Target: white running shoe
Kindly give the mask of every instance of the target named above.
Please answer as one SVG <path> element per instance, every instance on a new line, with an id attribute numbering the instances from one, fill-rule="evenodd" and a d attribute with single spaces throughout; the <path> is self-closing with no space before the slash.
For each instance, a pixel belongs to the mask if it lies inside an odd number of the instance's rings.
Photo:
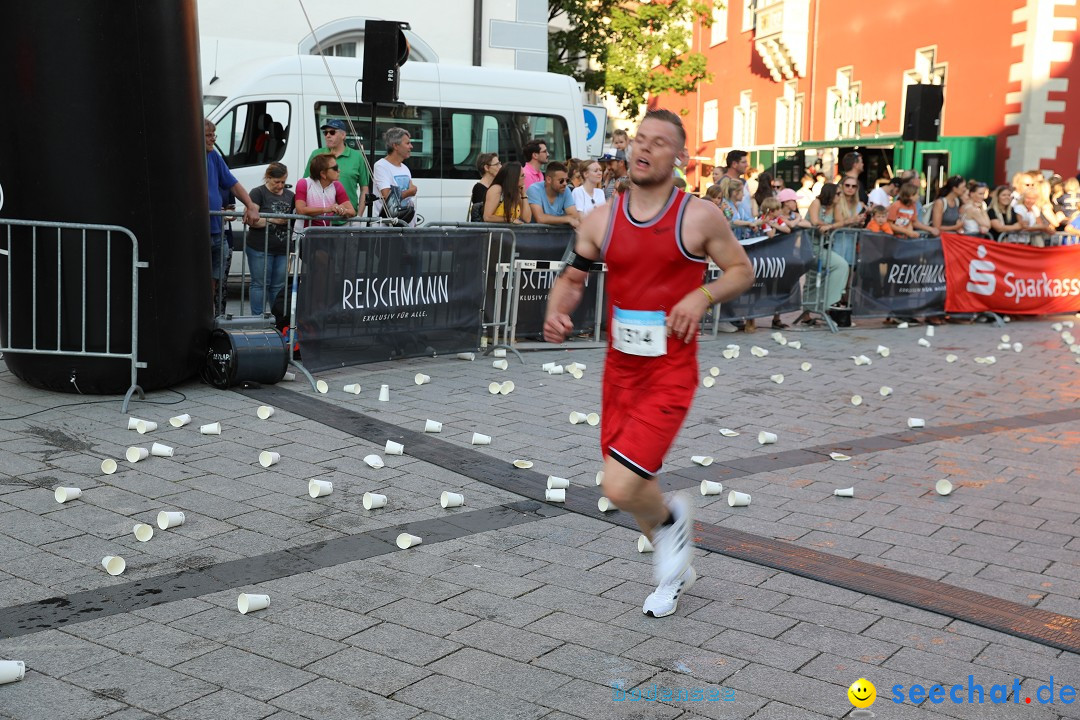
<path id="1" fill-rule="evenodd" d="M 727 333 L 735 333 L 739 331 L 738 327 L 732 323 L 727 321 L 722 321 L 718 323 L 716 328 L 718 332 Z"/>
<path id="2" fill-rule="evenodd" d="M 682 575 L 676 582 L 662 584 L 652 593 L 646 599 L 643 605 L 643 614 L 656 618 L 665 617 L 676 612 L 681 594 L 691 588 L 696 580 L 696 573 L 692 566 L 688 566 Z"/>
<path id="3" fill-rule="evenodd" d="M 662 585 L 678 581 L 690 564 L 692 555 L 690 506 L 681 495 L 675 495 L 670 501 L 668 507 L 671 514 L 672 524 L 655 528 L 653 532 L 654 558 L 654 577 L 658 585 Z"/>

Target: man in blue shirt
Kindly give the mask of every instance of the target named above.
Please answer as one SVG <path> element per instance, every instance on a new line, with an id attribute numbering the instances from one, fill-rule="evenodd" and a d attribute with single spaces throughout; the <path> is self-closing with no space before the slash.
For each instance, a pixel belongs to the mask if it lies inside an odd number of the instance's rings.
<path id="1" fill-rule="evenodd" d="M 527 188 L 526 195 L 535 223 L 559 225 L 565 224 L 577 229 L 580 217 L 575 205 L 571 191 L 568 187 L 568 169 L 562 162 L 549 162 L 545 170 L 545 178 L 543 183 L 534 183 Z"/>
<path id="2" fill-rule="evenodd" d="M 204 136 L 205 142 L 209 208 L 210 212 L 223 210 L 223 199 L 231 193 L 245 205 L 243 223 L 250 225 L 259 220 L 259 208 L 251 199 L 247 191 L 232 174 L 221 155 L 215 150 L 216 126 L 210 120 L 204 120 Z M 216 313 L 219 305 L 218 284 L 223 272 L 222 260 L 225 250 L 223 239 L 223 218 L 212 214 L 209 219 L 213 295 L 212 300 Z"/>

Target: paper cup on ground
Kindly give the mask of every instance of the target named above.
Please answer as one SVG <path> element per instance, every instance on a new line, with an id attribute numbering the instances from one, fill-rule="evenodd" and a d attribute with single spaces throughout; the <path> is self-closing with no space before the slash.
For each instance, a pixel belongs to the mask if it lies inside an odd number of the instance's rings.
<path id="1" fill-rule="evenodd" d="M 401 549 L 407 549 L 422 543 L 422 538 L 408 533 L 402 533 L 397 536 L 396 541 L 397 546 Z"/>
<path id="2" fill-rule="evenodd" d="M 719 368 L 714 366 L 709 369 L 709 374 L 713 377 L 718 377 L 720 373 L 720 369 Z"/>
<path id="3" fill-rule="evenodd" d="M 851 457 L 845 454 L 837 452 L 830 452 L 830 458 L 835 461 L 845 462 L 851 460 Z"/>
<path id="4" fill-rule="evenodd" d="M 425 422 L 424 432 L 429 433 L 440 433 L 442 429 L 442 423 L 440 422 L 429 419 L 428 418 Z"/>
<path id="5" fill-rule="evenodd" d="M 495 348 L 492 352 L 492 356 L 496 358 L 504 358 L 507 356 L 507 352 L 505 348 Z"/>
<path id="6" fill-rule="evenodd" d="M 919 345 L 923 347 L 930 347 L 931 343 L 925 338 L 919 338 L 918 342 L 918 346 Z"/>
<path id="7" fill-rule="evenodd" d="M 727 428 L 721 428 L 718 432 L 725 437 L 736 437 L 740 435 L 740 433 L 731 429 Z"/>
<path id="8" fill-rule="evenodd" d="M 259 457 L 259 462 L 262 467 L 268 468 L 276 464 L 280 461 L 280 454 L 272 451 L 261 451 Z"/>
<path id="9" fill-rule="evenodd" d="M 1023 349 L 1023 345 L 1019 342 L 1015 342 L 1017 343 L 1013 343 L 1012 348 L 1015 352 L 1020 353 Z"/>
<path id="10" fill-rule="evenodd" d="M 545 372 L 550 372 L 551 370 L 558 363 L 552 362 L 549 362 L 542 364 L 541 368 Z"/>
<path id="11" fill-rule="evenodd" d="M 310 479 L 308 486 L 308 493 L 311 498 L 316 498 L 332 494 L 333 490 L 333 485 L 331 481 L 327 481 L 315 479 Z M 366 497 L 365 495 L 365 509 L 366 507 Z"/>
<path id="12" fill-rule="evenodd" d="M 364 461 L 368 466 L 374 469 L 381 469 L 385 464 L 382 458 L 376 454 L 370 454 L 364 457 Z"/>
<path id="13" fill-rule="evenodd" d="M 127 430 L 136 430 L 138 425 L 142 420 L 138 418 L 133 417 L 129 417 L 127 424 Z"/>
<path id="14" fill-rule="evenodd" d="M 713 463 L 714 459 L 710 456 L 702 456 L 692 456 L 692 462 L 699 465 L 707 467 Z"/>
<path id="15" fill-rule="evenodd" d="M 492 437 L 479 433 L 474 432 L 471 439 L 471 445 L 490 445 Z"/>
<path id="16" fill-rule="evenodd" d="M 771 381 L 777 384 L 781 384 L 784 382 L 784 378 L 783 374 L 774 374 L 769 377 Z"/>
<path id="17" fill-rule="evenodd" d="M 129 447 L 125 454 L 126 459 L 133 464 L 145 459 L 149 456 L 149 451 L 147 448 L 137 447 Z"/>
<path id="18" fill-rule="evenodd" d="M 576 368 L 568 370 L 572 377 L 579 380 L 583 378 L 584 373 L 580 370 Z"/>
<path id="19" fill-rule="evenodd" d="M 879 345 L 876 350 L 877 354 L 878 354 L 882 357 L 888 357 L 890 354 L 890 350 L 887 346 Z"/>
<path id="20" fill-rule="evenodd" d="M 508 370 L 508 361 L 504 359 L 500 359 L 493 361 L 492 365 L 495 369 L 504 370 Z"/>
<path id="21" fill-rule="evenodd" d="M 551 375 L 564 374 L 564 367 L 561 365 L 554 365 L 547 371 Z"/>
<path id="22" fill-rule="evenodd" d="M 945 358 L 946 362 L 950 363 L 954 363 L 958 360 L 958 356 L 954 354 L 948 354 Z"/>
<path id="23" fill-rule="evenodd" d="M 547 489 L 565 489 L 569 488 L 570 484 L 568 479 L 555 476 L 548 476 L 547 481 Z"/>
<path id="24" fill-rule="evenodd" d="M 702 381 L 703 386 L 707 388 L 711 388 L 715 386 L 716 381 L 714 377 L 710 376 L 705 376 Z"/>
<path id="25" fill-rule="evenodd" d="M 440 496 L 440 506 L 445 509 L 448 508 L 459 507 L 464 504 L 464 499 L 462 494 L 445 491 Z"/>
<path id="26" fill-rule="evenodd" d="M 295 373 L 286 370 L 282 377 L 282 381 L 289 382 L 295 381 L 296 377 Z"/>
<path id="27" fill-rule="evenodd" d="M 605 497 L 600 497 L 597 504 L 598 508 L 601 512 L 609 512 L 614 511 L 618 509 L 611 500 Z"/>
<path id="28" fill-rule="evenodd" d="M 191 422 L 191 417 L 188 413 L 172 417 L 169 421 L 171 426 L 175 428 L 179 428 L 185 426 Z"/>
<path id="29" fill-rule="evenodd" d="M 515 384 L 510 380 L 502 382 L 499 389 L 499 393 L 502 395 L 507 395 L 512 392 L 515 388 Z"/>
<path id="30" fill-rule="evenodd" d="M 118 466 L 115 460 L 111 459 L 106 459 L 102 461 L 100 466 L 101 470 L 105 474 L 110 475 L 116 472 Z"/>
<path id="31" fill-rule="evenodd" d="M 883 397 L 889 397 L 893 392 L 893 388 L 886 386 L 882 386 L 879 390 L 879 394 Z"/>
<path id="32" fill-rule="evenodd" d="M 0 661 L 0 684 L 6 684 L 22 680 L 25 675 L 25 663 L 22 661 Z"/>
<path id="33" fill-rule="evenodd" d="M 650 553 L 654 551 L 654 547 L 648 538 L 644 535 L 640 535 L 636 542 L 637 549 L 639 553 Z"/>
<path id="34" fill-rule="evenodd" d="M 215 423 L 207 424 L 200 426 L 200 433 L 206 435 L 220 435 L 222 428 L 220 421 Z"/>
<path id="35" fill-rule="evenodd" d="M 791 341 L 787 343 L 787 347 L 794 349 L 801 349 L 801 341 Z"/>
<path id="36" fill-rule="evenodd" d="M 366 511 L 385 507 L 388 498 L 384 495 L 370 492 L 366 492 L 363 497 L 363 505 Z"/>
<path id="37" fill-rule="evenodd" d="M 389 455 L 403 455 L 403 444 L 391 440 L 387 440 L 384 448 L 384 452 Z"/>
<path id="38" fill-rule="evenodd" d="M 600 487 L 603 483 L 604 476 L 604 472 L 605 471 L 601 470 L 596 473 L 595 478 L 595 485 Z"/>
<path id="39" fill-rule="evenodd" d="M 241 614 L 246 614 L 267 608 L 270 603 L 270 599 L 268 595 L 262 594 L 250 594 L 242 593 L 238 596 L 237 607 Z"/>
<path id="40" fill-rule="evenodd" d="M 429 383 L 431 379 L 430 376 L 422 373 L 417 373 L 414 377 L 414 383 L 417 385 L 421 385 Z"/>
<path id="41" fill-rule="evenodd" d="M 101 562 L 102 567 L 111 575 L 115 576 L 123 573 L 126 567 L 126 562 L 121 556 L 105 556 Z"/>
<path id="42" fill-rule="evenodd" d="M 1011 339 L 1009 335 L 1007 334 L 1003 334 L 1000 339 L 1002 343 L 1010 343 Z"/>
<path id="43" fill-rule="evenodd" d="M 600 414 L 593 412 L 586 415 L 586 422 L 591 426 L 597 426 L 600 422 Z"/>
<path id="44" fill-rule="evenodd" d="M 700 484 L 700 492 L 702 496 L 715 495 L 720 495 L 723 491 L 723 487 L 722 483 L 708 480 L 702 480 Z"/>
<path id="45" fill-rule="evenodd" d="M 952 483 L 947 479 L 940 479 L 935 484 L 935 491 L 940 495 L 945 496 L 950 495 L 954 488 Z"/>
<path id="46" fill-rule="evenodd" d="M 766 431 L 761 431 L 758 435 L 758 442 L 763 445 L 768 444 L 773 444 L 777 442 L 778 437 L 776 434 Z"/>
<path id="47" fill-rule="evenodd" d="M 378 400 L 381 402 L 389 402 L 389 386 L 390 385 L 386 384 L 381 385 Z"/>
<path id="48" fill-rule="evenodd" d="M 323 380 L 318 380 L 316 383 L 316 390 L 321 394 L 326 394 L 329 390 L 329 386 L 327 382 Z"/>
<path id="49" fill-rule="evenodd" d="M 854 497 L 854 490 L 853 486 L 848 488 L 840 489 L 834 489 L 834 496 L 841 497 Z"/>
<path id="50" fill-rule="evenodd" d="M 756 345 L 751 347 L 751 354 L 759 358 L 766 357 L 769 353 L 769 351 Z"/>
<path id="51" fill-rule="evenodd" d="M 863 402 L 863 398 L 858 394 L 851 396 L 850 401 L 853 406 L 860 406 Z"/>
<path id="52" fill-rule="evenodd" d="M 262 420 L 266 420 L 273 416 L 275 411 L 273 407 L 264 405 L 257 408 L 256 414 L 258 418 Z"/>
<path id="53" fill-rule="evenodd" d="M 519 469 L 529 469 L 533 467 L 533 462 L 529 460 L 519 459 L 515 459 L 512 464 Z"/>
<path id="54" fill-rule="evenodd" d="M 186 516 L 183 512 L 175 511 L 160 511 L 157 516 L 157 524 L 160 529 L 164 530 L 183 525 L 186 520 Z"/>
<path id="55" fill-rule="evenodd" d="M 547 489 L 545 492 L 545 499 L 549 502 L 561 503 L 565 502 L 565 489 Z"/>
<path id="56" fill-rule="evenodd" d="M 927 325 L 925 329 L 925 333 L 926 337 L 935 337 L 935 327 L 932 325 Z"/>
<path id="57" fill-rule="evenodd" d="M 727 501 L 730 507 L 737 507 L 748 506 L 751 502 L 751 495 L 732 490 L 729 493 Z"/>
<path id="58" fill-rule="evenodd" d="M 910 326 L 908 322 L 901 322 L 895 327 L 898 329 L 906 329 Z"/>
<path id="59" fill-rule="evenodd" d="M 154 531 L 151 525 L 143 523 L 137 523 L 133 528 L 134 535 L 139 542 L 148 542 L 153 536 Z"/>
<path id="60" fill-rule="evenodd" d="M 728 349 L 722 350 L 722 356 L 726 359 L 730 360 L 736 357 L 735 351 Z"/>
<path id="61" fill-rule="evenodd" d="M 920 418 L 908 418 L 907 423 L 908 427 L 913 429 L 924 428 L 925 426 L 925 420 Z"/>
<path id="62" fill-rule="evenodd" d="M 157 429 L 158 425 L 156 422 L 141 420 L 136 424 L 136 431 L 141 434 L 145 434 L 153 431 Z"/>
<path id="63" fill-rule="evenodd" d="M 174 450 L 172 447 L 159 443 L 154 443 L 150 450 L 150 455 L 157 457 L 174 457 Z"/>
<path id="64" fill-rule="evenodd" d="M 860 355 L 856 356 L 851 356 L 856 366 L 867 366 L 872 364 L 872 360 L 868 357 L 864 355 Z"/>
<path id="65" fill-rule="evenodd" d="M 344 392 L 356 395 L 360 394 L 362 390 L 361 384 L 357 383 L 351 383 L 343 386 L 342 388 Z"/>
<path id="66" fill-rule="evenodd" d="M 488 389 L 489 393 L 495 395 L 500 393 L 501 389 L 501 384 L 498 382 L 493 382 L 489 384 Z"/>
<path id="67" fill-rule="evenodd" d="M 462 353 L 457 353 L 456 357 L 459 359 L 469 361 L 475 361 L 475 353 L 469 352 L 464 352 Z"/>
<path id="68" fill-rule="evenodd" d="M 57 502 L 63 504 L 70 500 L 76 499 L 80 497 L 82 493 L 81 489 L 73 487 L 57 487 L 54 492 L 54 497 Z"/>

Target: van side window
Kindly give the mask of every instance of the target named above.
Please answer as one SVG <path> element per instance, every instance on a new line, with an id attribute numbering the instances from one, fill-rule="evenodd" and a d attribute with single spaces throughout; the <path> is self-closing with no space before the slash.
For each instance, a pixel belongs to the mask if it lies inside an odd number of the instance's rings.
<path id="1" fill-rule="evenodd" d="M 317 102 L 315 106 L 315 121 L 313 126 L 316 130 L 329 119 L 343 119 L 348 126 L 350 119 L 355 132 L 347 131 L 346 143 L 354 149 L 358 147 L 358 141 L 363 144 L 365 154 L 369 160 L 374 146 L 376 159 L 385 157 L 386 151 L 383 141 L 383 135 L 390 127 L 400 127 L 409 132 L 412 145 L 412 155 L 406 162 L 414 178 L 439 178 L 441 166 L 438 117 L 440 111 L 436 108 L 403 105 L 399 106 L 379 106 L 373 143 L 370 139 L 371 133 L 371 104 L 345 102 L 345 108 L 349 115 L 348 121 L 342 115 L 341 103 Z M 321 135 L 312 141 L 311 149 L 321 146 L 322 140 Z"/>
<path id="2" fill-rule="evenodd" d="M 235 106 L 217 122 L 217 147 L 230 168 L 267 165 L 284 157 L 287 143 L 290 123 L 290 106 L 288 102 L 261 100 Z"/>
<path id="3" fill-rule="evenodd" d="M 520 152 L 525 143 L 534 138 L 544 138 L 548 147 L 550 159 L 562 161 L 569 159 L 570 138 L 566 121 L 562 117 L 497 111 L 454 109 L 444 109 L 444 137 L 447 150 L 443 178 L 476 180 L 477 174 L 475 163 L 478 156 L 486 152 L 496 152 L 504 163 L 512 161 L 521 162 Z"/>

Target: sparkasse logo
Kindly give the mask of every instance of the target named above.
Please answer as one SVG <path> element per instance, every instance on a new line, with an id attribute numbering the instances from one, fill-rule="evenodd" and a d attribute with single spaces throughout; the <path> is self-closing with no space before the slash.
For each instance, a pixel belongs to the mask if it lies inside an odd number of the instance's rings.
<path id="1" fill-rule="evenodd" d="M 977 249 L 978 259 L 972 259 L 969 264 L 969 281 L 966 286 L 966 290 L 973 294 L 989 296 L 993 294 L 996 286 L 996 279 L 994 273 L 996 268 L 993 262 L 985 259 L 987 251 L 984 245 L 980 244 Z"/>

